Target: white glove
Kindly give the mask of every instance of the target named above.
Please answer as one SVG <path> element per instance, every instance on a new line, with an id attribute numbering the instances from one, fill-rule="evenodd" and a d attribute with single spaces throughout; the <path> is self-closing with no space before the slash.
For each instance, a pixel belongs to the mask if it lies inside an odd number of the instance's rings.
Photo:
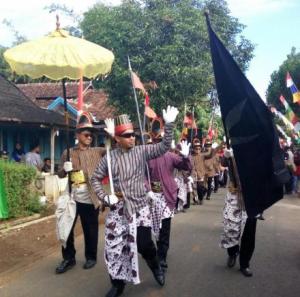
<path id="1" fill-rule="evenodd" d="M 190 148 L 191 143 L 187 143 L 189 142 L 183 140 L 182 142 L 181 140 L 181 148 L 180 152 L 183 157 L 187 158 L 189 156 Z"/>
<path id="2" fill-rule="evenodd" d="M 110 118 L 108 118 L 104 120 L 106 126 L 107 127 L 103 129 L 112 137 L 114 137 L 115 133 L 115 126 L 114 119 Z"/>
<path id="3" fill-rule="evenodd" d="M 188 179 L 188 182 L 193 183 L 194 183 L 193 177 L 191 176 L 190 176 L 186 179 Z"/>
<path id="4" fill-rule="evenodd" d="M 176 148 L 175 141 L 176 140 L 172 140 L 171 145 L 171 149 L 174 150 Z"/>
<path id="5" fill-rule="evenodd" d="M 111 195 L 113 194 L 105 196 L 104 201 L 110 206 L 115 204 L 118 203 L 119 200 L 117 196 L 115 195 Z"/>
<path id="6" fill-rule="evenodd" d="M 218 143 L 214 142 L 212 145 L 212 149 L 214 149 L 218 147 Z"/>
<path id="7" fill-rule="evenodd" d="M 232 148 L 228 149 L 227 148 L 224 150 L 224 154 L 225 158 L 229 158 L 233 157 L 233 152 Z"/>
<path id="8" fill-rule="evenodd" d="M 68 161 L 64 162 L 63 168 L 65 172 L 71 172 L 73 169 L 72 162 L 71 161 Z"/>
<path id="9" fill-rule="evenodd" d="M 155 202 L 157 199 L 157 198 L 154 193 L 153 191 L 150 191 L 146 193 L 146 197 L 148 202 L 151 203 Z"/>
<path id="10" fill-rule="evenodd" d="M 172 106 L 168 106 L 166 110 L 164 108 L 163 111 L 163 118 L 166 124 L 171 123 L 173 123 L 176 119 L 177 116 L 179 112 L 177 108 Z"/>

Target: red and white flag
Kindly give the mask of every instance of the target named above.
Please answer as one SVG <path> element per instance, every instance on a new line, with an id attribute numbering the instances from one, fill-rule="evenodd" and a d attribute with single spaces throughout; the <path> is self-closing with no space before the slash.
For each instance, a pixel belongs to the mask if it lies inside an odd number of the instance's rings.
<path id="1" fill-rule="evenodd" d="M 289 72 L 287 72 L 286 79 L 286 87 L 288 88 L 292 87 L 292 86 L 294 83 L 291 77 Z"/>

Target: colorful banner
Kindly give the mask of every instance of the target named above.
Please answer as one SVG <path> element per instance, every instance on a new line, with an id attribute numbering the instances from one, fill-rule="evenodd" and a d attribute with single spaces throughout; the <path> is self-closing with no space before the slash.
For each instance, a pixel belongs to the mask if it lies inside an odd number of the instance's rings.
<path id="1" fill-rule="evenodd" d="M 300 104 L 300 93 L 297 88 L 297 87 L 293 81 L 291 76 L 289 72 L 287 72 L 286 79 L 286 84 L 287 88 L 289 88 L 292 94 L 293 98 L 293 102 L 296 103 Z"/>

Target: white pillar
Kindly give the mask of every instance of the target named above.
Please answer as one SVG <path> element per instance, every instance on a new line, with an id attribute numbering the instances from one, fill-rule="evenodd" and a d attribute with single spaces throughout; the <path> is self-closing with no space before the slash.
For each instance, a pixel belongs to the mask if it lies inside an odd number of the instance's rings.
<path id="1" fill-rule="evenodd" d="M 54 175 L 55 156 L 55 142 L 56 130 L 55 128 L 51 128 L 51 141 L 50 139 L 51 147 L 51 153 L 50 151 L 51 159 L 51 175 Z"/>

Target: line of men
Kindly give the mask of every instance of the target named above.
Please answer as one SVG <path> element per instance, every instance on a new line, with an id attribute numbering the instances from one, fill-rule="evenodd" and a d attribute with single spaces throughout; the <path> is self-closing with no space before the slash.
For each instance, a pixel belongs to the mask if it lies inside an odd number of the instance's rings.
<path id="1" fill-rule="evenodd" d="M 62 247 L 63 260 L 56 268 L 56 274 L 64 273 L 76 264 L 76 251 L 74 243 L 74 226 L 79 215 L 84 235 L 86 261 L 83 268 L 88 269 L 93 268 L 97 261 L 98 223 L 99 210 L 107 205 L 109 209 L 105 223 L 105 261 L 112 286 L 106 297 L 122 296 L 126 283 L 140 284 L 138 253 L 142 255 L 158 284 L 163 287 L 165 280 L 165 274 L 168 268 L 167 257 L 170 241 L 171 222 L 178 204 L 178 186 L 174 178 L 174 170 L 189 172 L 188 181 L 192 181 L 195 190 L 194 201 L 201 204 L 205 195 L 207 200 L 211 198 L 213 180 L 216 192 L 221 168 L 223 173 L 228 169 L 221 166 L 218 154 L 220 147 L 212 147 L 211 143 L 207 143 L 205 150 L 201 151 L 200 141 L 195 140 L 193 144 L 194 153 L 190 156 L 190 145 L 186 141 L 182 141 L 176 153 L 170 151 L 173 134 L 174 122 L 179 111 L 175 108 L 168 106 L 163 112 L 164 126 L 164 135 L 160 134 L 153 137 L 153 143 L 145 145 L 135 145 L 136 141 L 133 125 L 127 115 L 118 116 L 115 120 L 106 119 L 106 132 L 116 141 L 116 148 L 109 151 L 103 148 L 91 147 L 94 129 L 91 116 L 84 114 L 78 122 L 76 133 L 78 145 L 70 150 L 70 162 L 66 158 L 66 152 L 62 154 L 59 176 L 63 177 L 69 174 L 72 182 L 72 196 L 76 202 L 76 216 L 69 236 L 66 245 Z M 108 193 L 102 182 L 109 174 L 114 186 L 114 193 Z M 153 233 L 156 243 L 152 239 Z"/>

